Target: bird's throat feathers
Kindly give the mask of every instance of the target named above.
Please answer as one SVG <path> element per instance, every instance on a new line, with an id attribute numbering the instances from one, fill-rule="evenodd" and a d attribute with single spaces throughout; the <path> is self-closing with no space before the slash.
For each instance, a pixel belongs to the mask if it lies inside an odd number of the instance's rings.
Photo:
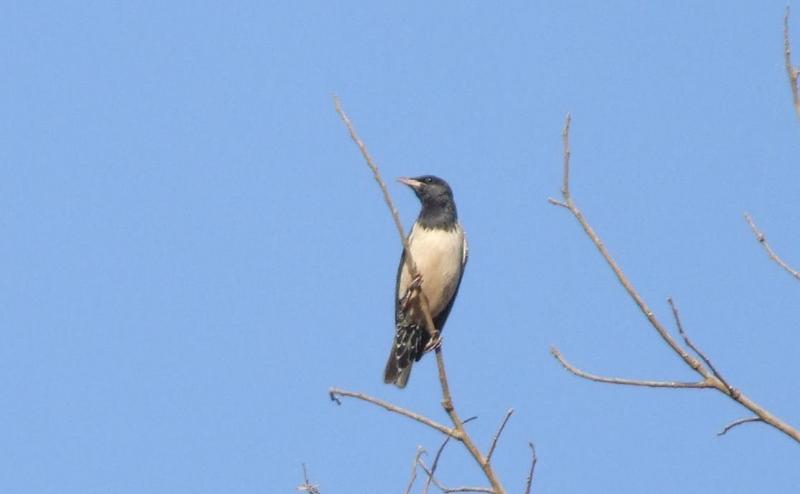
<path id="1" fill-rule="evenodd" d="M 419 215 L 417 222 L 421 227 L 428 229 L 432 229 L 455 230 L 457 223 L 457 214 L 455 206 L 452 200 L 448 201 L 424 203 Z"/>

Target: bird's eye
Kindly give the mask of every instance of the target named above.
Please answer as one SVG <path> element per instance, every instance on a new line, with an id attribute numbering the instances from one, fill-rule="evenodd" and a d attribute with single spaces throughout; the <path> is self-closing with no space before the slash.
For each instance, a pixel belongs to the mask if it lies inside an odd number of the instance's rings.
<path id="1" fill-rule="evenodd" d="M 430 177 L 426 177 L 425 179 L 424 177 L 424 182 L 428 184 L 432 183 L 432 178 Z"/>

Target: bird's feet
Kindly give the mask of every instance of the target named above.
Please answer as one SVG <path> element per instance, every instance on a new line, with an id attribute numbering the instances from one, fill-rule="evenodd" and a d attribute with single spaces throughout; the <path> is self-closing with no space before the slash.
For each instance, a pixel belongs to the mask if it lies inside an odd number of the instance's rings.
<path id="1" fill-rule="evenodd" d="M 429 340 L 425 347 L 424 352 L 427 353 L 431 351 L 435 351 L 441 347 L 443 341 L 443 337 L 437 332 L 436 336 L 433 339 Z"/>
<path id="2" fill-rule="evenodd" d="M 408 292 L 414 291 L 420 289 L 422 284 L 422 278 L 420 274 L 417 274 L 412 280 L 407 289 Z"/>
<path id="3" fill-rule="evenodd" d="M 404 311 L 408 309 L 411 303 L 412 298 L 417 291 L 421 289 L 422 282 L 422 278 L 419 274 L 413 278 L 411 282 L 408 286 L 403 296 L 400 301 L 400 305 Z"/>

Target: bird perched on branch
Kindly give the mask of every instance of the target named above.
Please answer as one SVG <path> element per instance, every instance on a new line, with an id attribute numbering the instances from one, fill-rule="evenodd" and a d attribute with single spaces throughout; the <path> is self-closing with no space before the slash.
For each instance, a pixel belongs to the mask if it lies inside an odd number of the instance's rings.
<path id="1" fill-rule="evenodd" d="M 465 234 L 457 219 L 457 213 L 452 191 L 446 181 L 434 176 L 422 176 L 414 178 L 401 178 L 397 180 L 411 188 L 421 202 L 421 211 L 408 237 L 408 247 L 420 278 L 413 279 L 407 264 L 405 248 L 401 257 L 397 275 L 395 299 L 396 334 L 384 373 L 384 383 L 392 383 L 401 388 L 406 387 L 414 361 L 419 361 L 425 352 L 439 343 L 438 337 L 453 306 L 467 261 L 468 251 Z M 436 340 L 432 341 L 423 316 L 410 299 L 414 294 L 413 286 L 419 286 L 428 302 L 431 318 L 437 332 Z"/>

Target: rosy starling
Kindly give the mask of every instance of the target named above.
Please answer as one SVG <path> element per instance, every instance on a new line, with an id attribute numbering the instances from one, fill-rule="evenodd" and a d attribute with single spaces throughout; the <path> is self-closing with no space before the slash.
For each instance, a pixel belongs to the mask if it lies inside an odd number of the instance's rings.
<path id="1" fill-rule="evenodd" d="M 468 252 L 465 234 L 457 219 L 457 212 L 451 188 L 443 179 L 433 176 L 421 176 L 414 178 L 402 178 L 398 180 L 411 188 L 421 202 L 421 211 L 408 237 L 408 246 L 421 278 L 421 288 L 428 301 L 432 320 L 437 331 L 441 332 L 455 301 L 467 260 Z M 405 262 L 406 254 L 404 250 L 399 263 L 396 282 L 395 303 L 396 334 L 384 373 L 384 383 L 392 383 L 403 389 L 407 384 L 413 363 L 420 360 L 430 342 L 430 335 L 425 326 L 424 317 L 416 312 L 415 304 L 405 303 L 409 286 L 413 281 Z"/>

